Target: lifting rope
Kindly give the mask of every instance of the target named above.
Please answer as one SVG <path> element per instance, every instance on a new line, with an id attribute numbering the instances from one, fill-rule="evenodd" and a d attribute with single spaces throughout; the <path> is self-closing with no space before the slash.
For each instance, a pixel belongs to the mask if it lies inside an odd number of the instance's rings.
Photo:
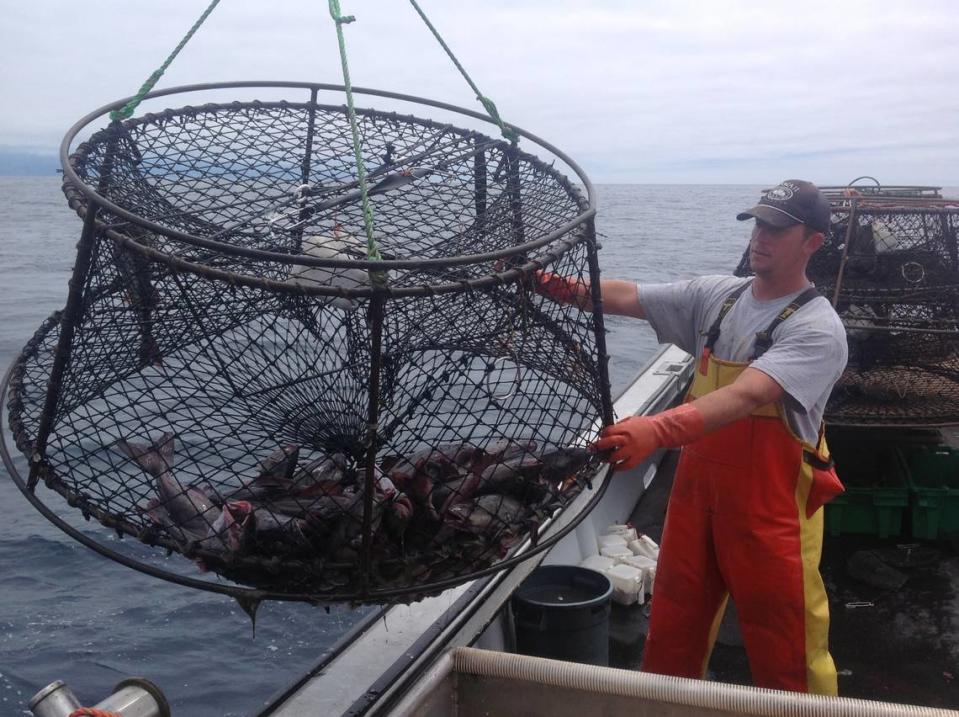
<path id="1" fill-rule="evenodd" d="M 477 86 L 430 21 L 415 0 L 410 0 L 411 4 L 427 26 L 476 95 L 478 101 L 483 105 L 490 117 L 499 127 L 504 137 L 514 144 L 518 142 L 519 137 L 516 131 L 502 120 L 493 101 L 482 94 Z"/>
<path id="2" fill-rule="evenodd" d="M 367 258 L 373 261 L 381 261 L 382 257 L 374 235 L 372 210 L 370 206 L 365 164 L 362 157 L 361 142 L 357 123 L 343 30 L 343 25 L 355 22 L 355 16 L 342 14 L 339 0 L 328 0 L 330 14 L 335 23 L 350 125 L 354 155 L 361 198 L 363 220 L 367 241 Z M 174 49 L 161 66 L 150 75 L 137 92 L 122 108 L 110 113 L 111 120 L 116 121 L 131 117 L 137 107 L 151 90 L 175 58 L 212 12 L 221 0 L 212 0 L 207 8 Z M 518 133 L 501 119 L 494 102 L 483 94 L 416 1 L 409 1 L 469 85 L 493 122 L 500 128 L 502 135 L 515 146 L 519 138 Z M 370 270 L 370 276 L 373 284 L 382 288 L 386 285 L 386 272 Z"/>
<path id="3" fill-rule="evenodd" d="M 342 15 L 339 0 L 329 0 L 330 13 L 336 26 L 337 36 L 352 136 L 353 147 L 361 196 L 364 225 L 367 236 L 367 251 L 369 260 L 382 260 L 379 249 L 373 235 L 373 218 L 369 203 L 365 165 L 362 158 L 359 133 L 357 125 L 344 36 L 342 26 L 354 22 L 356 17 Z M 504 123 L 493 101 L 484 96 L 415 0 L 410 0 L 411 4 L 465 79 L 491 118 L 499 127 L 503 135 L 515 146 L 519 138 L 515 130 Z M 371 278 L 375 284 L 385 285 L 385 272 L 371 272 Z"/>
<path id="4" fill-rule="evenodd" d="M 161 66 L 151 74 L 131 100 L 119 110 L 114 110 L 110 115 L 111 120 L 115 121 L 129 118 L 144 98 L 151 90 L 175 58 L 215 8 L 221 0 L 213 0 L 210 4 L 186 34 Z"/>
<path id="5" fill-rule="evenodd" d="M 368 259 L 375 261 L 383 260 L 373 234 L 373 217 L 369 202 L 365 166 L 362 155 L 346 52 L 345 41 L 342 26 L 354 22 L 355 16 L 342 16 L 339 0 L 329 0 L 329 9 L 336 28 L 345 92 L 347 99 L 347 107 L 352 136 L 354 154 L 357 170 L 357 178 L 361 195 L 361 200 L 364 226 L 367 238 L 367 251 Z M 382 287 L 386 284 L 386 272 L 375 272 L 371 270 L 370 277 L 373 284 Z"/>

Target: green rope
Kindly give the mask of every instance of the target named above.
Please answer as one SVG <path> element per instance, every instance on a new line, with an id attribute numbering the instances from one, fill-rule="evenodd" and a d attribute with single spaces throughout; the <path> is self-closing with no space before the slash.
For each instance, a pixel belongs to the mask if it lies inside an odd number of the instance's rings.
<path id="1" fill-rule="evenodd" d="M 114 110 L 110 115 L 111 120 L 115 121 L 129 118 L 144 98 L 151 90 L 178 54 L 208 17 L 220 0 L 213 0 L 210 4 L 162 65 L 148 77 L 134 97 L 119 110 Z"/>
<path id="2" fill-rule="evenodd" d="M 481 93 L 479 89 L 425 14 L 415 0 L 409 1 L 467 82 L 490 117 L 499 127 L 503 136 L 513 143 L 518 142 L 519 134 L 502 120 L 493 101 Z"/>
<path id="3" fill-rule="evenodd" d="M 356 117 L 342 25 L 355 21 L 355 16 L 342 16 L 340 8 L 339 0 L 329 0 L 329 9 L 336 26 L 348 112 L 352 135 L 352 140 L 362 204 L 363 219 L 367 240 L 367 258 L 376 261 L 383 260 L 373 233 L 373 217 L 369 202 L 365 165 L 362 157 L 359 132 Z M 386 285 L 386 272 L 370 270 L 372 284 L 382 287 Z"/>

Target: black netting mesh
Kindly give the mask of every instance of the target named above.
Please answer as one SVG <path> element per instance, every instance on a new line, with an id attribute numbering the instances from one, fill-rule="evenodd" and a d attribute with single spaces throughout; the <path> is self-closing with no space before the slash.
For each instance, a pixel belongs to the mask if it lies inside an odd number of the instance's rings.
<path id="1" fill-rule="evenodd" d="M 830 424 L 942 425 L 959 422 L 959 254 L 956 247 L 959 228 L 959 202 L 936 198 L 930 188 L 899 188 L 888 196 L 876 188 L 864 187 L 865 196 L 854 201 L 838 191 L 829 195 L 833 206 L 832 228 L 823 247 L 813 256 L 807 272 L 824 296 L 832 300 L 846 327 L 849 349 L 849 365 L 832 395 L 825 414 Z M 749 274 L 748 253 L 741 260 L 736 274 Z"/>
<path id="2" fill-rule="evenodd" d="M 364 159 L 370 171 L 371 203 L 388 288 L 372 291 L 348 121 L 343 108 L 306 103 L 236 103 L 175 110 L 112 125 L 81 145 L 70 161 L 79 179 L 121 210 L 100 207 L 78 299 L 40 328 L 14 368 L 10 392 L 11 426 L 36 475 L 86 513 L 123 533 L 180 553 L 239 583 L 282 593 L 353 598 L 423 594 L 440 582 L 464 578 L 501 561 L 510 549 L 577 494 L 596 464 L 585 449 L 610 409 L 600 315 L 551 302 L 531 290 L 531 272 L 541 267 L 587 281 L 597 259 L 586 199 L 563 176 L 535 157 L 478 133 L 405 116 L 360 112 Z M 87 217 L 94 205 L 68 180 L 64 187 L 71 205 Z M 57 353 L 69 355 L 58 376 Z"/>

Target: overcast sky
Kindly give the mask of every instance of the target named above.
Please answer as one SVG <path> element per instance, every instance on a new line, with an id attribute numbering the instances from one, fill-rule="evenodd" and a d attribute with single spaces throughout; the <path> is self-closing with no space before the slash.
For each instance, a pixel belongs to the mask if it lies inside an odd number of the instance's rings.
<path id="1" fill-rule="evenodd" d="M 595 182 L 771 183 L 786 177 L 808 178 L 823 184 L 842 183 L 866 173 L 886 183 L 959 183 L 959 2 L 851 2 L 846 0 L 787 2 L 676 2 L 420 0 L 423 7 L 484 92 L 496 102 L 504 118 L 552 142 L 579 162 Z M 0 0 L 4 18 L 0 27 L 0 146 L 52 152 L 69 126 L 92 109 L 135 92 L 145 78 L 158 67 L 204 9 L 209 0 Z M 158 87 L 227 80 L 341 81 L 335 35 L 326 0 L 223 0 L 159 82 Z M 479 108 L 470 91 L 406 0 L 341 0 L 343 11 L 358 20 L 345 28 L 353 83 Z"/>

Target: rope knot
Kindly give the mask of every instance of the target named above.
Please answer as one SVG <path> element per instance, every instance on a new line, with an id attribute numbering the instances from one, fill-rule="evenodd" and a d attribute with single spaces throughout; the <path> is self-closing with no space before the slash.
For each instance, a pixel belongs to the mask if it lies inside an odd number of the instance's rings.
<path id="1" fill-rule="evenodd" d="M 500 116 L 494 102 L 490 99 L 478 93 L 477 98 L 484 108 L 489 116 L 499 127 L 503 136 L 507 139 L 515 146 L 518 141 L 519 137 L 515 130 L 507 126 Z"/>
<path id="2" fill-rule="evenodd" d="M 345 16 L 341 14 L 341 10 L 339 0 L 329 0 L 328 4 L 331 17 L 338 26 L 351 23 L 355 21 L 355 16 L 351 15 Z"/>

